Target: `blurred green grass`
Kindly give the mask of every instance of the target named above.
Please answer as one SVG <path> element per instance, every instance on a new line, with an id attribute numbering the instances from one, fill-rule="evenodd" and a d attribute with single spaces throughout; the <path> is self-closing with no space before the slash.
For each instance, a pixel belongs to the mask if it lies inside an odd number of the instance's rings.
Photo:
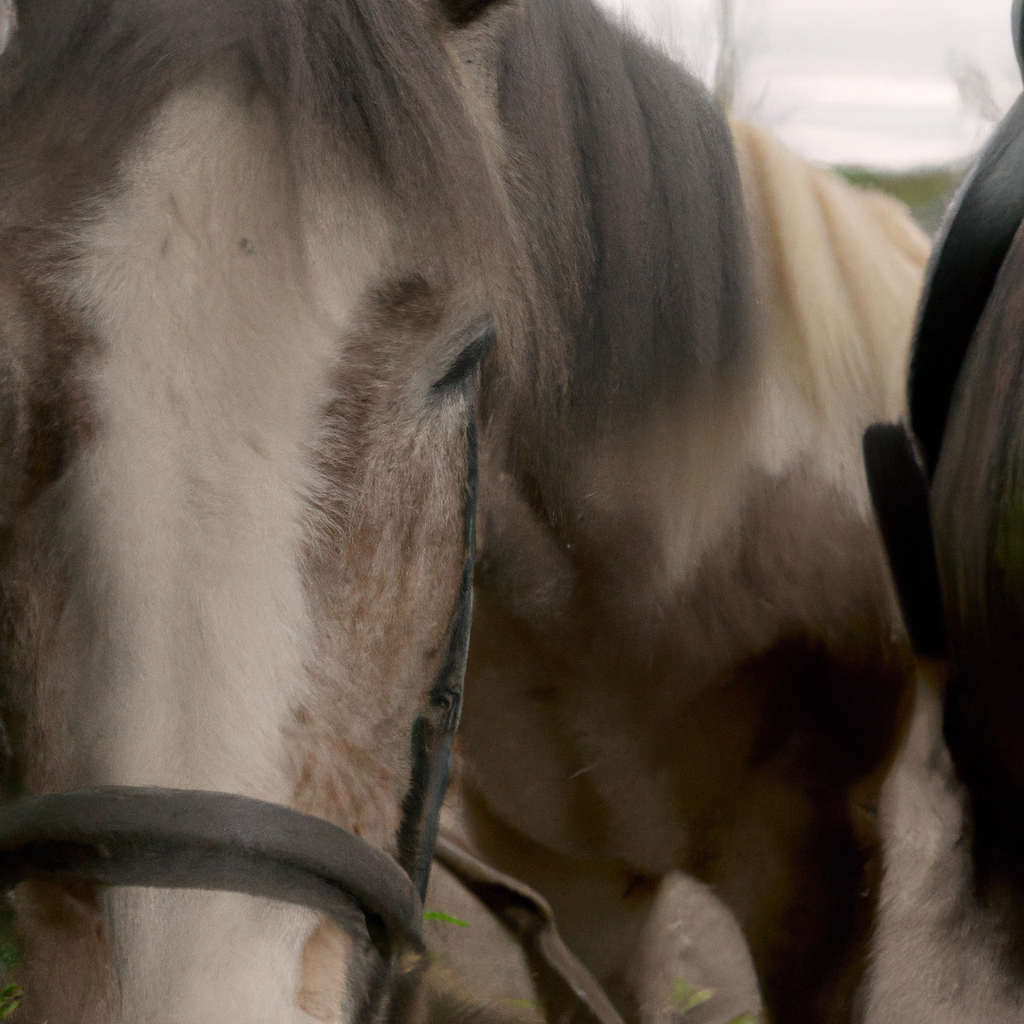
<path id="1" fill-rule="evenodd" d="M 892 195 L 906 204 L 917 222 L 933 239 L 950 199 L 969 169 L 967 165 L 929 168 L 904 172 L 883 172 L 854 167 L 834 167 L 835 171 L 852 184 Z"/>

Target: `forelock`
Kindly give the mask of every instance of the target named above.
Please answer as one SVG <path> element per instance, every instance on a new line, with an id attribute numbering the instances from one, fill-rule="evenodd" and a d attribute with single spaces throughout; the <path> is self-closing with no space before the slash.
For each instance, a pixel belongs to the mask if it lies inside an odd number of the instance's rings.
<path id="1" fill-rule="evenodd" d="M 434 210 L 449 234 L 456 223 L 472 235 L 494 228 L 487 213 L 489 185 L 480 146 L 457 90 L 457 81 L 430 6 L 410 0 L 359 0 L 327 4 L 297 0 L 173 0 L 23 0 L 15 13 L 10 0 L 0 0 L 0 124 L 9 112 L 26 111 L 26 127 L 54 95 L 75 95 L 78 105 L 95 111 L 95 123 L 81 134 L 122 138 L 145 125 L 147 115 L 170 91 L 233 56 L 251 77 L 254 87 L 267 90 L 280 110 L 285 131 L 314 131 L 317 146 L 338 148 L 408 209 Z M 48 147 L 61 145 L 59 111 Z M 97 149 L 104 145 L 99 137 L 85 143 Z M 75 146 L 73 128 L 65 144 Z M 5 31 L 10 43 L 3 54 Z"/>

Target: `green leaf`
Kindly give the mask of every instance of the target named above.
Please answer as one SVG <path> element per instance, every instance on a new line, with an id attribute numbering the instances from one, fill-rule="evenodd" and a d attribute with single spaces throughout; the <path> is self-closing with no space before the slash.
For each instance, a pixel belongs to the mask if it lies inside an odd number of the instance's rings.
<path id="1" fill-rule="evenodd" d="M 687 1001 L 696 989 L 692 985 L 680 979 L 674 979 L 673 988 L 671 999 L 672 1003 L 677 1005 L 682 1002 Z"/>
<path id="2" fill-rule="evenodd" d="M 9 985 L 0 990 L 0 1019 L 3 1019 L 11 1015 L 20 1005 L 24 995 L 23 991 L 16 985 Z"/>
<path id="3" fill-rule="evenodd" d="M 692 985 L 680 979 L 675 979 L 671 1000 L 674 1005 L 680 1007 L 681 1012 L 685 1014 L 711 999 L 716 992 L 712 989 L 706 989 L 698 990 Z"/>
<path id="4" fill-rule="evenodd" d="M 2 942 L 0 945 L 0 963 L 5 968 L 9 968 L 20 963 L 20 952 L 18 946 L 12 942 Z"/>
<path id="5" fill-rule="evenodd" d="M 470 928 L 470 923 L 439 911 L 426 911 L 424 914 L 424 919 L 430 921 L 439 921 L 465 928 Z"/>
<path id="6" fill-rule="evenodd" d="M 757 1024 L 756 1018 L 749 1014 L 743 1014 L 728 1022 L 728 1024 Z"/>
<path id="7" fill-rule="evenodd" d="M 695 1008 L 711 999 L 715 994 L 713 989 L 705 989 L 695 992 L 685 1003 L 682 1008 L 682 1013 L 687 1013 Z"/>

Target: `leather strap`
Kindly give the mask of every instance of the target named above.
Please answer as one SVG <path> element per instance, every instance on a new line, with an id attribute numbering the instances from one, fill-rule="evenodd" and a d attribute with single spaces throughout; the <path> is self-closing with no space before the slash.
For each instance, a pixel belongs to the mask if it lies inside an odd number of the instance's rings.
<path id="1" fill-rule="evenodd" d="M 517 879 L 501 872 L 479 859 L 453 831 L 443 828 L 437 839 L 434 857 L 501 919 L 520 940 L 533 962 L 547 977 L 543 979 L 585 1010 L 590 1019 L 598 1024 L 624 1024 L 623 1019 L 608 998 L 601 985 L 567 946 L 557 930 L 552 909 L 544 897 Z"/>
<path id="2" fill-rule="evenodd" d="M 863 436 L 862 445 L 869 492 L 885 546 L 903 615 L 913 647 L 919 658 L 942 659 L 947 653 L 945 618 L 928 498 L 928 483 L 904 424 L 879 424 L 868 427 Z"/>
<path id="3" fill-rule="evenodd" d="M 449 769 L 453 736 L 459 721 L 471 619 L 478 475 L 476 420 L 471 413 L 466 421 L 467 473 L 464 513 L 464 558 L 459 591 L 449 624 L 446 656 L 413 731 L 413 775 L 402 809 L 398 863 L 356 835 L 325 820 L 279 805 L 227 793 L 134 787 L 110 787 L 20 799 L 0 808 L 0 888 L 9 889 L 26 878 L 78 879 L 113 885 L 235 891 L 307 906 L 350 925 L 353 903 L 363 912 L 370 938 L 386 963 L 402 968 L 403 952 L 423 953 L 422 907 Z"/>
<path id="4" fill-rule="evenodd" d="M 231 794 L 184 790 L 107 787 L 84 791 L 26 798 L 4 808 L 0 818 L 0 885 L 7 890 L 25 878 L 78 879 L 106 884 L 232 891 L 275 899 L 316 909 L 350 926 L 353 902 L 364 912 L 371 938 L 387 961 L 403 950 L 423 951 L 421 901 L 408 875 L 392 859 L 359 837 L 327 821 L 275 804 Z"/>
<path id="5" fill-rule="evenodd" d="M 399 835 L 399 861 L 414 881 L 421 900 L 425 899 L 443 802 L 448 785 L 453 743 L 461 713 L 472 618 L 476 539 L 476 516 L 478 489 L 478 444 L 475 419 L 471 416 L 467 423 L 467 487 L 464 518 L 464 563 L 459 592 L 449 626 L 446 656 L 430 692 L 425 712 L 415 722 L 412 739 L 413 778 L 402 808 L 402 822 Z"/>

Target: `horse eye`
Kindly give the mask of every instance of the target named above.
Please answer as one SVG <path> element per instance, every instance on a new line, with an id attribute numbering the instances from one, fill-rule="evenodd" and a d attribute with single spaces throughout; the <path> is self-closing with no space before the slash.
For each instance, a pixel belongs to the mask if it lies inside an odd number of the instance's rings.
<path id="1" fill-rule="evenodd" d="M 449 367 L 442 377 L 433 384 L 432 391 L 436 394 L 461 385 L 469 375 L 483 360 L 495 340 L 497 332 L 493 320 L 489 319 L 484 325 L 476 330 L 473 340 L 465 346 Z"/>

